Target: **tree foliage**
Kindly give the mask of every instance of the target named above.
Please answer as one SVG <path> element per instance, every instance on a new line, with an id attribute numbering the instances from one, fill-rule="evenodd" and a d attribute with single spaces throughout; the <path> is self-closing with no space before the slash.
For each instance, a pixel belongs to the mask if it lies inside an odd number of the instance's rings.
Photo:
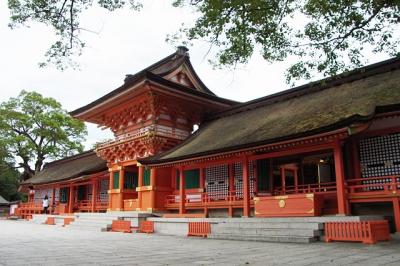
<path id="1" fill-rule="evenodd" d="M 18 193 L 19 181 L 20 173 L 15 169 L 12 156 L 9 155 L 5 149 L 4 145 L 0 145 L 0 195 L 9 201 L 20 200 L 20 194 Z"/>
<path id="2" fill-rule="evenodd" d="M 96 3 L 101 7 L 111 11 L 116 10 L 128 5 L 135 10 L 140 9 L 141 5 L 134 0 L 58 0 L 8 0 L 8 4 L 11 14 L 9 27 L 14 28 L 20 25 L 26 25 L 32 22 L 38 22 L 50 26 L 54 29 L 58 39 L 55 43 L 53 43 L 45 54 L 46 62 L 40 63 L 40 66 L 46 66 L 48 63 L 53 64 L 58 68 L 62 70 L 68 67 L 76 67 L 77 65 L 72 56 L 80 56 L 85 44 L 80 38 L 81 31 L 89 30 L 81 27 L 80 21 L 80 17 L 83 11 L 91 7 Z"/>
<path id="3" fill-rule="evenodd" d="M 27 179 L 42 169 L 43 164 L 46 159 L 56 159 L 71 155 L 77 152 L 81 152 L 83 148 L 82 142 L 86 134 L 86 128 L 83 122 L 72 118 L 66 111 L 62 109 L 61 104 L 51 98 L 46 98 L 38 93 L 22 91 L 17 98 L 11 98 L 6 102 L 0 104 L 0 141 L 10 154 L 18 158 L 19 165 L 23 170 L 23 179 Z"/>
<path id="4" fill-rule="evenodd" d="M 180 33 L 189 41 L 197 39 L 205 39 L 218 48 L 216 65 L 233 65 L 247 62 L 255 50 L 259 48 L 264 59 L 270 62 L 281 61 L 293 56 L 298 60 L 287 71 L 286 76 L 288 82 L 294 79 L 304 78 L 309 79 L 314 71 L 322 72 L 326 76 L 333 75 L 337 73 L 366 63 L 364 59 L 364 50 L 395 56 L 400 52 L 399 46 L 400 40 L 400 0 L 335 0 L 331 1 L 321 0 L 274 0 L 270 1 L 260 0 L 245 1 L 235 0 L 226 1 L 202 0 L 177 0 L 173 5 L 180 6 L 188 5 L 193 7 L 201 14 L 191 27 L 183 28 Z"/>
<path id="5" fill-rule="evenodd" d="M 206 40 L 217 49 L 216 57 L 213 63 L 218 66 L 231 66 L 247 63 L 254 52 L 260 51 L 264 59 L 269 62 L 282 61 L 293 56 L 296 61 L 286 72 L 287 81 L 303 78 L 309 79 L 313 73 L 320 72 L 327 76 L 365 64 L 365 54 L 371 52 L 394 56 L 399 53 L 400 33 L 400 0 L 269 0 L 173 0 L 173 5 L 177 7 L 190 6 L 199 14 L 193 25 L 184 26 L 179 32 L 168 37 L 168 39 L 182 43 L 198 40 Z M 128 5 L 136 10 L 140 9 L 142 0 L 66 0 L 58 1 L 36 0 L 7 0 L 11 11 L 11 27 L 34 21 L 46 24 L 54 28 L 59 40 L 51 46 L 46 54 L 47 62 L 54 63 L 61 69 L 73 63 L 72 56 L 81 54 L 84 43 L 78 38 L 82 30 L 79 22 L 82 11 L 92 6 L 95 2 L 102 7 L 112 11 Z"/>

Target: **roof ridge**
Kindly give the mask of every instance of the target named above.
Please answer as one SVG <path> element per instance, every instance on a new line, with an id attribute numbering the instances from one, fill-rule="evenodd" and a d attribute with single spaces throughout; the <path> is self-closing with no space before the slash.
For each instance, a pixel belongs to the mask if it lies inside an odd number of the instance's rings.
<path id="1" fill-rule="evenodd" d="M 400 56 L 392 58 L 348 71 L 337 74 L 337 75 L 310 82 L 305 84 L 258 98 L 239 104 L 227 109 L 209 116 L 207 120 L 213 120 L 249 110 L 261 107 L 266 105 L 291 99 L 297 97 L 306 95 L 341 85 L 341 84 L 351 82 L 392 70 L 400 67 Z M 387 65 L 389 69 L 385 68 L 381 68 Z M 389 67 L 394 64 L 393 68 Z"/>

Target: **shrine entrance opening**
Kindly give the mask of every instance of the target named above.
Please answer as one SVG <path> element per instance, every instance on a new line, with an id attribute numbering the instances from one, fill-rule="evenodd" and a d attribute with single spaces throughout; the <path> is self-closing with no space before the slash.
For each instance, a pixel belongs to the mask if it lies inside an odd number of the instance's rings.
<path id="1" fill-rule="evenodd" d="M 273 190 L 273 194 L 277 195 L 281 195 L 299 193 L 311 193 L 307 191 L 312 191 L 320 189 L 326 186 L 335 186 L 336 177 L 335 176 L 335 167 L 332 152 L 317 152 L 319 153 L 301 154 L 296 156 L 277 158 L 271 159 L 272 176 L 273 180 L 272 184 Z"/>
<path id="2" fill-rule="evenodd" d="M 124 167 L 124 172 L 125 170 L 124 177 L 123 196 L 124 200 L 138 199 L 138 194 L 136 190 L 138 186 L 138 167 L 135 165 L 131 165 L 129 166 Z"/>

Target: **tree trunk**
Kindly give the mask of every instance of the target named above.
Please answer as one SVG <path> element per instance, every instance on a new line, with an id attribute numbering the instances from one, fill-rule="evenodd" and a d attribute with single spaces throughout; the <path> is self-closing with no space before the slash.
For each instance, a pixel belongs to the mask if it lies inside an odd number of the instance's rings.
<path id="1" fill-rule="evenodd" d="M 19 165 L 23 168 L 23 172 L 21 176 L 21 180 L 25 181 L 26 180 L 32 177 L 35 173 L 36 172 L 32 170 L 29 165 L 28 161 L 24 160 L 24 162 L 23 163 L 19 163 Z"/>

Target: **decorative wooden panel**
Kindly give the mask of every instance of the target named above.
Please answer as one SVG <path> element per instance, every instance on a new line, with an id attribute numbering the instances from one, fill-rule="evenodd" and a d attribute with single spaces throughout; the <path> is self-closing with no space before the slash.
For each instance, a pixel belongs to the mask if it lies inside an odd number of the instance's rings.
<path id="1" fill-rule="evenodd" d="M 228 196 L 229 182 L 228 165 L 220 165 L 216 166 L 213 166 L 205 168 L 205 185 L 206 191 L 211 199 L 224 199 Z"/>
<path id="2" fill-rule="evenodd" d="M 395 133 L 393 134 L 373 137 L 360 140 L 359 145 L 360 160 L 362 173 L 362 178 L 374 177 L 389 176 L 400 175 L 400 133 Z M 389 177 L 388 179 L 365 181 L 365 184 L 371 184 L 371 182 L 378 182 L 377 184 L 390 182 Z M 376 190 L 380 190 L 384 187 L 376 186 L 370 189 Z"/>

